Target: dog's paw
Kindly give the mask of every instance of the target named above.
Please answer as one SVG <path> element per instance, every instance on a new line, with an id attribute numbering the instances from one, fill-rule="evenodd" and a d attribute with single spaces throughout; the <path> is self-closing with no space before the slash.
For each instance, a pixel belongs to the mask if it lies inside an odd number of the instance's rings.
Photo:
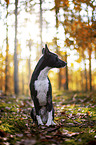
<path id="1" fill-rule="evenodd" d="M 37 119 L 38 125 L 44 125 L 40 116 L 38 115 L 36 115 Z"/>
<path id="2" fill-rule="evenodd" d="M 56 124 L 53 120 L 51 125 L 56 125 Z"/>
<path id="3" fill-rule="evenodd" d="M 46 123 L 46 126 L 50 126 L 52 124 L 50 123 Z"/>
<path id="4" fill-rule="evenodd" d="M 41 124 L 43 126 L 44 125 L 43 122 L 41 122 L 37 124 L 40 126 Z"/>
<path id="5" fill-rule="evenodd" d="M 51 121 L 50 123 L 50 121 L 46 123 L 46 126 L 56 125 L 57 124 L 53 122 L 55 121 Z"/>

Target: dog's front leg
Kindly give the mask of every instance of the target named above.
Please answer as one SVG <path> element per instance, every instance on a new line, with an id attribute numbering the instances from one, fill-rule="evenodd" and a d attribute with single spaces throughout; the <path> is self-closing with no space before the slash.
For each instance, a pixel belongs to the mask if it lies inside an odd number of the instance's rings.
<path id="1" fill-rule="evenodd" d="M 46 125 L 48 126 L 52 125 L 56 125 L 56 123 L 54 123 L 52 115 L 52 109 L 49 113 L 48 111 L 48 119 Z"/>
<path id="2" fill-rule="evenodd" d="M 52 125 L 52 109 L 49 113 L 48 111 L 48 119 L 46 125 L 48 126 Z"/>
<path id="3" fill-rule="evenodd" d="M 34 101 L 34 104 L 36 112 L 36 118 L 39 126 L 40 125 L 44 125 L 42 121 L 41 116 L 40 117 L 39 112 L 40 108 L 36 101 Z"/>
<path id="4" fill-rule="evenodd" d="M 53 120 L 54 116 L 53 118 L 54 113 L 53 112 L 52 99 L 50 96 L 48 99 L 48 105 L 47 103 L 48 111 L 48 119 L 46 125 L 48 126 L 52 125 L 56 125 Z"/>
<path id="5" fill-rule="evenodd" d="M 37 121 L 38 121 L 38 125 L 44 125 L 40 116 L 41 115 L 36 115 Z"/>

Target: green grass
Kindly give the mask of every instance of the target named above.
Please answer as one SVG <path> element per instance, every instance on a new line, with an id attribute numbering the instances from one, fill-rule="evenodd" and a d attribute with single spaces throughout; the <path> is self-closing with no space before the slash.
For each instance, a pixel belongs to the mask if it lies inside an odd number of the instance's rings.
<path id="1" fill-rule="evenodd" d="M 0 102 L 0 111 L 1 109 L 0 116 L 0 133 L 1 137 L 0 140 L 2 144 L 9 142 L 11 144 L 20 143 L 18 144 L 23 144 L 24 141 L 26 145 L 27 144 L 29 144 L 26 142 L 33 140 L 35 145 L 40 144 L 40 145 L 49 144 L 54 144 L 59 143 L 57 144 L 76 145 L 88 145 L 93 143 L 95 145 L 96 141 L 96 94 L 93 92 L 89 93 L 77 92 L 70 92 L 66 91 L 66 92 L 57 91 L 57 92 L 53 94 L 54 107 L 55 111 L 55 121 L 58 125 L 54 127 L 50 127 L 48 128 L 44 127 L 42 128 L 38 127 L 32 123 L 32 120 L 30 116 L 31 104 L 31 98 L 26 96 L 20 96 L 16 97 L 8 96 L 1 96 Z"/>

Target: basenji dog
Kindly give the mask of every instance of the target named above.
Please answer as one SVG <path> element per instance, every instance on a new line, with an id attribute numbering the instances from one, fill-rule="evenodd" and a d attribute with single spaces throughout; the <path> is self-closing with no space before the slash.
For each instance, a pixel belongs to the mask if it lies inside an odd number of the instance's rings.
<path id="1" fill-rule="evenodd" d="M 53 68 L 60 68 L 66 66 L 67 63 L 58 58 L 58 57 L 59 56 L 54 53 L 50 52 L 46 44 L 45 43 L 45 48 L 42 49 L 42 56 L 39 60 L 32 75 L 30 83 L 30 91 L 32 99 L 34 104 L 34 108 L 32 108 L 31 115 L 33 121 L 39 125 L 44 125 L 44 124 L 48 126 L 53 125 L 57 125 L 54 122 L 54 110 L 52 102 L 52 89 L 50 81 L 48 77 L 48 71 Z"/>

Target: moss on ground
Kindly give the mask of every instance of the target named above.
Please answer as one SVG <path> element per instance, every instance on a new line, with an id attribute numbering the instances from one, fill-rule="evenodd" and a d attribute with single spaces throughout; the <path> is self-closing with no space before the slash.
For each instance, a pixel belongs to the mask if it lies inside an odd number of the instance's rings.
<path id="1" fill-rule="evenodd" d="M 47 128 L 46 126 L 42 128 L 37 126 L 32 123 L 32 120 L 30 116 L 30 112 L 32 107 L 31 102 L 32 102 L 30 97 L 26 96 L 17 96 L 19 97 L 11 96 L 1 96 L 0 99 L 0 137 L 0 141 L 2 145 L 6 143 L 15 144 L 30 144 L 30 143 L 38 145 L 38 144 L 42 145 L 47 144 L 56 144 L 77 145 L 83 145 L 96 144 L 96 94 L 93 92 L 89 93 L 75 92 L 62 92 L 57 91 L 57 92 L 53 94 L 54 105 L 55 111 L 55 121 L 59 125 L 55 126 L 52 126 Z"/>

